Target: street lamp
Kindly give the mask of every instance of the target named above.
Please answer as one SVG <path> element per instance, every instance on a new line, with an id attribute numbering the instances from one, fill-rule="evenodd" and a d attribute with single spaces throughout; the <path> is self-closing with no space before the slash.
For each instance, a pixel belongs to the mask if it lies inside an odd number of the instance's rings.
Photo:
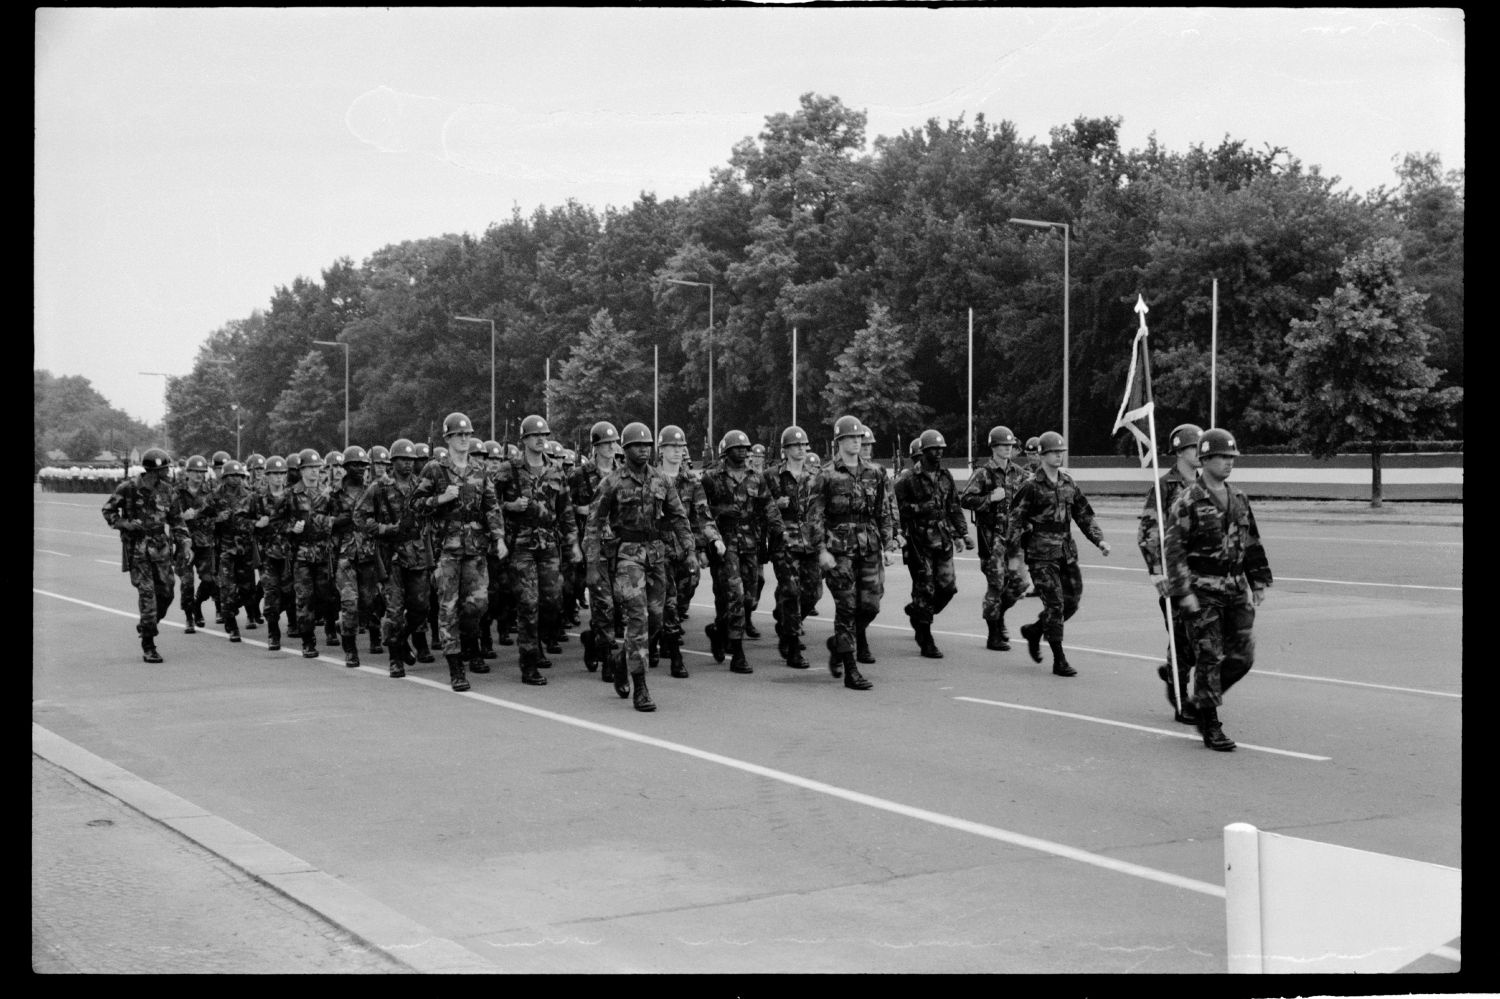
<path id="1" fill-rule="evenodd" d="M 1062 393 L 1063 400 L 1062 434 L 1064 439 L 1071 447 L 1071 439 L 1069 435 L 1069 305 L 1070 299 L 1069 260 L 1070 227 L 1067 223 L 1016 218 L 1009 218 L 1010 223 L 1045 229 L 1061 229 L 1064 235 L 1064 308 Z"/>
<path id="2" fill-rule="evenodd" d="M 491 380 L 490 433 L 489 440 L 496 440 L 496 425 L 495 421 L 496 409 L 495 401 L 496 397 L 495 383 L 496 363 L 496 328 L 493 320 L 477 317 L 455 315 L 450 317 L 454 320 L 476 323 L 488 323 L 491 334 Z"/>
<path id="3" fill-rule="evenodd" d="M 679 279 L 662 279 L 667 283 L 686 286 L 705 287 L 709 289 L 709 317 L 707 343 L 708 347 L 708 414 L 707 423 L 708 439 L 712 447 L 713 435 L 713 407 L 714 385 L 713 342 L 714 287 L 712 283 Z"/>
<path id="4" fill-rule="evenodd" d="M 344 447 L 347 451 L 349 444 L 349 346 L 348 342 L 313 340 L 314 344 L 327 346 L 342 347 L 344 352 L 345 385 Z"/>
<path id="5" fill-rule="evenodd" d="M 238 403 L 231 403 L 231 408 L 235 415 L 236 421 L 236 461 L 241 460 L 241 434 L 242 424 L 240 407 Z"/>

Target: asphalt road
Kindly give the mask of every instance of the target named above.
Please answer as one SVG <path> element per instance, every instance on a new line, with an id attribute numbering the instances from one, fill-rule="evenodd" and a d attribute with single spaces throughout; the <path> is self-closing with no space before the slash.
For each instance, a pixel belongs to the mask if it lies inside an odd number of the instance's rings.
<path id="1" fill-rule="evenodd" d="M 1165 636 L 1134 542 L 1134 502 L 1098 503 L 1113 558 L 1084 545 L 1085 597 L 1065 642 L 1079 677 L 1059 680 L 1024 654 L 984 651 L 977 561 L 959 561 L 959 594 L 934 627 L 946 659 L 922 660 L 900 610 L 909 592 L 904 565 L 890 566 L 882 614 L 872 629 L 874 691 L 848 692 L 823 669 L 832 598 L 809 628 L 810 671 L 786 670 L 771 639 L 747 643 L 756 673 L 738 677 L 706 655 L 711 599 L 706 579 L 689 625 L 689 680 L 651 674 L 657 713 L 643 716 L 582 668 L 576 640 L 565 646 L 545 688 L 522 686 L 512 646 L 466 696 L 449 691 L 441 662 L 388 679 L 383 659 L 349 671 L 334 648 L 320 661 L 265 650 L 262 630 L 233 646 L 213 629 L 185 637 L 176 611 L 158 643 L 166 663 L 142 664 L 133 631 L 134 597 L 95 497 L 34 494 L 33 723 L 301 860 L 355 894 L 477 957 L 478 966 L 508 972 L 635 972 L 1220 973 L 1226 968 L 1221 831 L 1229 823 L 1461 868 L 1462 510 L 1362 515 L 1356 505 L 1268 504 L 1256 510 L 1277 582 L 1257 619 L 1258 663 L 1220 713 L 1239 751 L 1215 754 L 1172 718 L 1155 675 Z M 1011 632 L 1039 609 L 1030 599 L 1010 613 Z M 757 619 L 768 636 L 772 581 Z"/>

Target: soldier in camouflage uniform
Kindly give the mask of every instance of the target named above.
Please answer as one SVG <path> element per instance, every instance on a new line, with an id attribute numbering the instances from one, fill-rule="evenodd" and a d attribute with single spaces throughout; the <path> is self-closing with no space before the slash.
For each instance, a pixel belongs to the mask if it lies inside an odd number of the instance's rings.
<path id="1" fill-rule="evenodd" d="M 802 653 L 803 621 L 812 611 L 821 595 L 822 585 L 817 546 L 810 536 L 808 512 L 818 485 L 818 473 L 808 460 L 808 437 L 801 427 L 791 426 L 784 430 L 780 440 L 784 460 L 766 473 L 784 526 L 785 543 L 775 561 L 775 619 L 780 654 L 790 668 L 805 669 L 810 665 Z"/>
<path id="2" fill-rule="evenodd" d="M 1056 676 L 1071 677 L 1078 672 L 1068 663 L 1062 646 L 1064 623 L 1077 611 L 1084 588 L 1070 525 L 1073 521 L 1107 558 L 1111 550 L 1095 520 L 1091 506 L 1072 478 L 1060 469 L 1067 446 L 1059 433 L 1048 431 L 1039 437 L 1043 466 L 1021 485 L 1012 506 L 1010 566 L 1018 571 L 1023 553 L 1044 607 L 1036 622 L 1021 627 L 1032 661 L 1041 663 L 1040 641 L 1045 636 L 1053 655 L 1052 671 Z"/>
<path id="3" fill-rule="evenodd" d="M 372 524 L 356 522 L 356 514 L 366 490 L 365 477 L 370 465 L 366 449 L 352 444 L 342 454 L 343 473 L 339 487 L 328 494 L 324 511 L 328 517 L 334 564 L 334 584 L 340 604 L 339 633 L 346 666 L 352 668 L 361 665 L 356 647 L 361 624 L 369 618 L 380 591 L 381 581 Z"/>
<path id="4" fill-rule="evenodd" d="M 997 425 L 989 431 L 988 441 L 992 454 L 990 460 L 974 471 L 959 496 L 960 505 L 974 512 L 979 556 L 987 584 L 982 604 L 982 616 L 988 626 L 987 649 L 1001 651 L 1010 650 L 1009 637 L 1004 618 L 1008 609 L 1016 604 L 1026 591 L 1021 573 L 1010 568 L 1007 545 L 1013 501 L 1021 486 L 1029 476 L 1024 466 L 1013 459 L 1018 440 L 1009 428 Z"/>
<path id="5" fill-rule="evenodd" d="M 569 563 L 582 559 L 569 492 L 560 468 L 548 461 L 545 454 L 551 430 L 544 418 L 533 414 L 522 421 L 521 436 L 524 456 L 503 469 L 499 481 L 501 507 L 505 514 L 509 555 L 510 589 L 517 603 L 518 621 L 517 637 L 522 683 L 542 686 L 548 681 L 538 670 L 552 667 L 543 652 L 559 628 L 562 609 L 562 579 L 559 554 L 565 552 Z"/>
<path id="6" fill-rule="evenodd" d="M 758 548 L 753 578 L 753 591 L 747 590 L 747 608 L 745 616 L 744 633 L 746 638 L 757 640 L 762 636 L 753 624 L 754 612 L 757 610 L 765 582 L 765 566 L 772 561 L 768 545 L 768 538 L 763 534 L 759 550 Z M 765 445 L 757 443 L 753 444 L 746 463 L 754 473 L 764 476 L 766 471 L 767 449 Z"/>
<path id="7" fill-rule="evenodd" d="M 258 453 L 253 453 L 245 459 L 244 466 L 246 470 L 247 487 L 254 495 L 263 496 L 267 489 L 266 472 L 266 457 Z M 252 587 L 244 605 L 247 615 L 246 630 L 255 630 L 263 621 L 261 587 L 257 576 L 256 584 Z M 255 568 L 257 575 L 262 571 L 263 566 L 257 557 Z"/>
<path id="8" fill-rule="evenodd" d="M 661 535 L 664 527 L 676 537 L 671 550 L 686 559 L 694 547 L 687 514 L 670 479 L 649 465 L 652 442 L 651 431 L 639 422 L 626 425 L 622 438 L 626 456 L 625 464 L 602 481 L 587 524 L 588 572 L 597 573 L 601 566 L 606 524 L 618 545 L 613 589 L 625 627 L 622 654 L 613 655 L 612 677 L 619 696 L 627 696 L 633 683 L 633 703 L 636 711 L 655 711 L 646 683 L 648 647 L 661 628 L 666 596 L 667 548 Z"/>
<path id="9" fill-rule="evenodd" d="M 1186 696 L 1193 663 L 1193 641 L 1188 629 L 1187 614 L 1169 612 L 1168 589 L 1163 558 L 1164 540 L 1160 527 L 1181 490 L 1196 480 L 1200 463 L 1196 448 L 1202 434 L 1201 428 L 1191 423 L 1175 427 L 1169 437 L 1169 450 L 1175 457 L 1173 467 L 1161 476 L 1146 495 L 1137 533 L 1137 541 L 1152 583 L 1159 595 L 1159 606 L 1172 638 L 1167 660 L 1158 667 L 1158 675 L 1165 685 L 1168 702 L 1173 706 L 1175 721 L 1194 725 L 1196 718 L 1193 707 Z M 1176 655 L 1176 680 L 1173 679 L 1173 649 Z"/>
<path id="10" fill-rule="evenodd" d="M 486 554 L 491 546 L 498 546 L 502 556 L 506 553 L 504 537 L 505 522 L 491 481 L 467 459 L 474 440 L 472 424 L 466 415 L 456 412 L 445 418 L 443 431 L 447 450 L 443 457 L 429 462 L 420 475 L 412 502 L 431 524 L 433 542 L 438 551 L 434 587 L 439 608 L 444 653 L 449 665 L 451 686 L 456 692 L 471 689 L 465 674 L 466 651 L 471 663 L 478 655 L 478 623 L 486 608 L 488 588 Z"/>
<path id="11" fill-rule="evenodd" d="M 727 649 L 731 656 L 731 672 L 746 674 L 753 672 L 742 649 L 746 622 L 750 616 L 756 576 L 760 573 L 758 555 L 763 543 L 772 554 L 780 552 L 784 531 L 780 515 L 765 476 L 756 473 L 747 465 L 751 444 L 746 433 L 733 429 L 720 441 L 720 464 L 703 475 L 702 482 L 707 503 L 725 545 L 725 552 L 709 556 L 714 582 L 716 618 L 707 630 L 715 660 L 722 663 Z"/>
<path id="12" fill-rule="evenodd" d="M 850 689 L 867 690 L 873 686 L 856 667 L 857 633 L 877 617 L 883 592 L 883 564 L 899 546 L 899 536 L 888 499 L 886 470 L 862 460 L 860 451 L 864 428 L 854 416 L 839 416 L 834 425 L 836 456 L 822 467 L 808 512 L 807 534 L 817 547 L 819 560 L 835 602 L 835 634 L 828 639 L 830 672 Z"/>
<path id="13" fill-rule="evenodd" d="M 214 524 L 215 540 L 215 561 L 218 572 L 216 584 L 222 621 L 232 643 L 241 642 L 237 621 L 238 608 L 247 605 L 254 591 L 256 558 L 254 531 L 256 496 L 246 484 L 246 470 L 240 462 L 229 458 L 222 467 L 220 484 L 204 513 Z"/>
<path id="14" fill-rule="evenodd" d="M 675 678 L 687 678 L 689 674 L 682 659 L 681 644 L 684 633 L 682 624 L 687 605 L 696 589 L 701 570 L 707 564 L 706 547 L 712 544 L 717 554 L 723 554 L 724 544 L 709 512 L 702 488 L 696 477 L 683 466 L 683 459 L 687 450 L 685 433 L 677 425 L 669 425 L 661 429 L 658 439 L 658 450 L 661 457 L 660 472 L 672 483 L 687 514 L 694 546 L 684 552 L 677 549 L 677 535 L 665 525 L 657 525 L 667 546 L 666 591 L 659 645 L 669 658 L 671 675 Z"/>
<path id="15" fill-rule="evenodd" d="M 166 480 L 171 460 L 165 451 L 152 447 L 141 457 L 142 473 L 121 482 L 103 506 L 102 513 L 108 525 L 121 533 L 124 569 L 130 572 L 131 582 L 138 592 L 139 621 L 137 627 L 144 662 L 155 663 L 163 661 L 155 645 L 159 622 L 170 608 L 174 590 L 173 549 L 185 550 L 190 544 L 189 534 L 182 520 L 177 496 Z"/>
<path id="16" fill-rule="evenodd" d="M 302 640 L 302 655 L 309 660 L 318 657 L 317 622 L 327 593 L 333 589 L 333 580 L 328 566 L 327 525 L 314 514 L 314 503 L 320 498 L 323 488 L 320 473 L 324 458 L 313 448 L 304 448 L 297 456 L 297 484 L 288 487 L 273 509 L 267 525 L 286 539 L 292 576 L 292 594 L 297 615 L 295 632 Z"/>
<path id="17" fill-rule="evenodd" d="M 596 554 L 603 562 L 596 568 L 587 561 L 591 556 L 585 551 L 585 573 L 590 615 L 589 627 L 582 634 L 585 665 L 591 673 L 608 662 L 610 654 L 617 646 L 617 625 L 612 592 L 616 543 L 610 533 L 609 525 L 605 524 Z M 576 523 L 586 525 L 600 484 L 618 466 L 619 434 L 614 425 L 606 421 L 598 421 L 591 429 L 592 460 L 577 467 L 569 483 L 570 497 L 574 506 Z M 600 676 L 607 683 L 610 677 L 607 668 Z"/>
<path id="18" fill-rule="evenodd" d="M 904 471 L 896 481 L 894 490 L 906 545 L 906 558 L 912 582 L 912 601 L 906 607 L 922 657 L 942 658 L 944 654 L 936 647 L 931 631 L 933 620 L 958 592 L 953 562 L 955 541 L 960 541 L 966 551 L 974 548 L 958 499 L 958 490 L 951 474 L 941 463 L 947 443 L 938 431 L 928 428 L 919 438 L 921 462 Z"/>
<path id="19" fill-rule="evenodd" d="M 487 609 L 480 622 L 479 644 L 481 658 L 487 661 L 499 658 L 494 646 L 493 626 L 504 613 L 504 607 L 511 597 L 509 556 L 503 563 L 492 549 L 486 556 L 489 584 Z M 504 450 L 498 442 L 490 440 L 485 442 L 470 455 L 470 461 L 483 468 L 499 496 L 503 485 Z"/>
<path id="20" fill-rule="evenodd" d="M 287 491 L 287 459 L 274 455 L 266 459 L 265 490 L 259 493 L 253 506 L 255 534 L 261 565 L 260 586 L 264 616 L 268 632 L 268 650 L 275 651 L 281 648 L 280 617 L 284 609 L 288 614 L 288 631 L 294 631 L 295 600 L 288 544 L 282 526 L 272 527 L 271 517 Z"/>
<path id="21" fill-rule="evenodd" d="M 381 632 L 390 656 L 389 673 L 392 678 L 405 677 L 405 666 L 435 661 L 427 643 L 426 621 L 430 599 L 431 552 L 412 501 L 416 484 L 414 475 L 417 450 L 412 441 L 402 437 L 391 445 L 393 474 L 389 482 L 378 482 L 365 492 L 354 514 L 357 527 L 375 538 L 386 575 L 383 589 L 385 609 Z"/>
<path id="22" fill-rule="evenodd" d="M 216 608 L 219 604 L 215 591 L 216 568 L 214 564 L 213 525 L 209 519 L 200 515 L 213 496 L 208 481 L 208 461 L 202 455 L 192 455 L 187 459 L 184 481 L 176 485 L 176 501 L 190 535 L 190 548 L 186 556 L 179 556 L 177 571 L 182 580 L 181 607 L 187 619 L 186 634 L 192 634 L 205 623 L 202 613 L 202 602 L 213 597 Z M 195 590 L 195 573 L 198 580 Z"/>
<path id="23" fill-rule="evenodd" d="M 1197 446 L 1202 465 L 1198 480 L 1184 487 L 1173 504 L 1166 526 L 1166 568 L 1171 594 L 1192 620 L 1191 630 L 1196 639 L 1194 690 L 1196 724 L 1206 747 L 1219 751 L 1232 751 L 1236 744 L 1223 732 L 1217 711 L 1225 693 L 1249 672 L 1254 662 L 1253 627 L 1256 609 L 1274 580 L 1249 503 L 1243 492 L 1227 484 L 1238 452 L 1233 436 L 1218 428 L 1204 431 Z"/>

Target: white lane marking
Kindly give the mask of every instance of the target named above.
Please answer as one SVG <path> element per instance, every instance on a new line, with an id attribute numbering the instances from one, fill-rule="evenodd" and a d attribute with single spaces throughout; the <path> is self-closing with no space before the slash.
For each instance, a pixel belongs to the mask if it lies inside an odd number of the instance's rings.
<path id="1" fill-rule="evenodd" d="M 39 548 L 37 548 L 33 551 L 64 557 L 73 557 L 72 555 L 58 551 Z"/>
<path id="2" fill-rule="evenodd" d="M 537 717 L 705 761 L 905 817 L 1122 874 L 1219 898 L 1226 897 L 1222 886 L 1120 860 L 1040 838 L 885 799 L 682 744 L 468 690 L 459 696 Z M 35 588 L 32 592 L 132 619 L 134 614 Z M 447 684 L 423 677 L 406 676 L 405 680 L 451 693 Z M 373 668 L 361 668 L 368 673 L 384 675 Z"/>
<path id="3" fill-rule="evenodd" d="M 69 530 L 39 525 L 34 525 L 34 530 L 96 538 L 102 538 L 112 540 L 118 540 L 119 535 L 115 534 L 107 535 L 97 532 L 90 532 Z"/>
<path id="4" fill-rule="evenodd" d="M 1375 689 L 1458 699 L 1462 699 L 1462 694 L 1418 688 L 1411 688 L 1339 679 L 1326 677 L 1260 670 L 1254 670 L 1256 674 L 1261 675 L 1326 683 L 1357 686 Z"/>
<path id="5" fill-rule="evenodd" d="M 955 700 L 1046 714 L 1145 732 L 1152 734 L 1200 741 L 1200 735 L 1151 727 L 1069 712 L 1027 705 L 956 695 Z M 1314 761 L 1331 761 L 1329 757 L 1267 747 L 1241 742 L 1237 742 L 1239 748 L 1264 752 Z"/>
<path id="6" fill-rule="evenodd" d="M 1301 577 L 1275 576 L 1277 582 L 1292 582 L 1319 583 L 1333 585 L 1428 590 L 1450 592 L 1464 592 L 1462 587 L 1356 581 Z M 1080 563 L 1080 568 L 1092 570 L 1105 570 L 1145 574 L 1146 570 L 1142 568 L 1085 563 Z M 978 563 L 978 559 L 966 556 L 955 557 L 955 561 L 970 561 Z"/>
<path id="7" fill-rule="evenodd" d="M 117 565 L 117 563 L 111 560 L 101 559 L 94 559 L 93 561 L 97 563 L 102 564 L 113 566 Z"/>

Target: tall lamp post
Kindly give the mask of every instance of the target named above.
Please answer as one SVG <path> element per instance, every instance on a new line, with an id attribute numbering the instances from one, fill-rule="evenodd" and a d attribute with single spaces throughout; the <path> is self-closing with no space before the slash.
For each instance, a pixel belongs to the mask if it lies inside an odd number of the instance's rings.
<path id="1" fill-rule="evenodd" d="M 713 345 L 714 288 L 712 283 L 679 279 L 663 279 L 667 283 L 686 286 L 705 287 L 709 290 L 709 316 L 707 341 L 708 345 L 708 410 L 707 427 L 709 446 L 713 448 L 714 432 L 713 434 L 714 378 Z"/>
<path id="2" fill-rule="evenodd" d="M 1064 236 L 1064 299 L 1062 392 L 1063 398 L 1062 425 L 1063 440 L 1071 445 L 1071 439 L 1069 435 L 1069 397 L 1070 375 L 1069 340 L 1069 311 L 1070 295 L 1069 262 L 1070 227 L 1067 223 L 1016 218 L 1009 218 L 1010 223 L 1045 229 L 1061 229 Z"/>
<path id="3" fill-rule="evenodd" d="M 494 320 L 477 317 L 455 315 L 450 317 L 454 320 L 475 323 L 486 323 L 490 326 L 491 338 L 491 375 L 490 382 L 491 392 L 490 421 L 490 440 L 496 440 L 496 390 L 495 386 L 496 370 L 496 329 Z"/>
<path id="4" fill-rule="evenodd" d="M 313 340 L 314 344 L 327 346 L 342 347 L 344 354 L 345 383 L 344 392 L 345 399 L 344 432 L 344 447 L 347 451 L 349 444 L 349 348 L 348 342 Z"/>

